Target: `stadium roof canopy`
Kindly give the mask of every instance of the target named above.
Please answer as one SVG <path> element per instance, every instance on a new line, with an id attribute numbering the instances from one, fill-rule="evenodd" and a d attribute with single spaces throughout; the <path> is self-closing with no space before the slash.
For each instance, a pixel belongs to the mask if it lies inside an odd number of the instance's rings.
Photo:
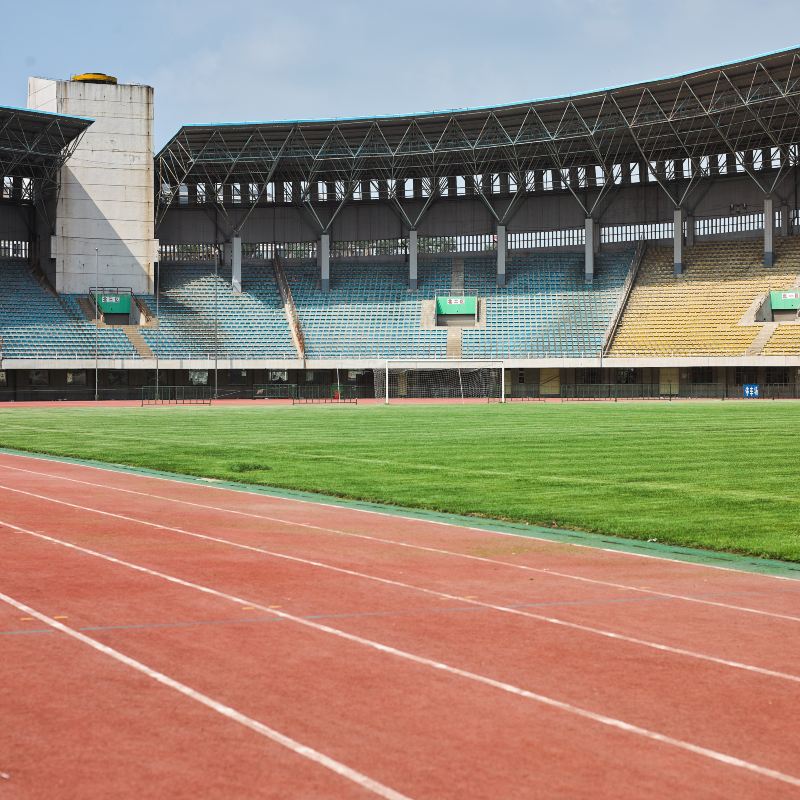
<path id="1" fill-rule="evenodd" d="M 417 177 L 434 182 L 444 176 L 510 173 L 522 184 L 524 175 L 535 170 L 558 170 L 569 189 L 570 173 L 582 168 L 601 168 L 604 186 L 614 182 L 615 168 L 627 163 L 691 162 L 692 180 L 714 170 L 700 160 L 711 155 L 735 154 L 741 169 L 757 177 L 752 168 L 752 151 L 778 151 L 781 164 L 797 163 L 796 145 L 800 139 L 800 47 L 785 51 L 675 77 L 571 96 L 493 107 L 385 117 L 191 125 L 183 126 L 157 155 L 158 185 L 173 187 L 186 182 L 342 181 L 349 189 L 358 180 Z M 660 184 L 668 179 L 648 169 Z"/>
<path id="2" fill-rule="evenodd" d="M 42 180 L 45 186 L 57 186 L 60 167 L 73 151 L 81 134 L 92 123 L 91 119 L 9 107 L 0 107 L 0 175 Z"/>

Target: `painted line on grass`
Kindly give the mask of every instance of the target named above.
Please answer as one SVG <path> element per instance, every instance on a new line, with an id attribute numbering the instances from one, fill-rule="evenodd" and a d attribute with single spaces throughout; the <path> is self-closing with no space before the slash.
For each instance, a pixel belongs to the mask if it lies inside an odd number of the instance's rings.
<path id="1" fill-rule="evenodd" d="M 363 647 L 450 675 L 518 697 L 526 699 L 602 726 L 627 733 L 732 767 L 737 768 L 796 787 L 800 788 L 800 778 L 724 753 L 646 728 L 496 679 L 416 654 L 272 608 L 263 604 L 105 554 L 55 539 L 44 534 L 36 534 L 65 547 L 153 577 L 240 605 L 248 605 L 282 619 Z M 107 647 L 15 601 L 18 609 L 60 629 L 98 649 Z M 7 596 L 0 594 L 0 599 L 6 600 Z M 128 658 L 119 653 L 120 660 Z"/>
<path id="2" fill-rule="evenodd" d="M 305 745 L 221 702 L 137 660 L 74 629 L 6 594 L 0 592 L 1 601 L 33 617 L 49 627 L 133 669 L 154 681 L 173 690 L 276 743 L 302 757 L 333 772 L 375 795 L 390 800 L 410 800 L 407 796 L 381 783 L 309 746 Z"/>
<path id="3" fill-rule="evenodd" d="M 51 454 L 23 451 L 0 447 L 0 454 L 21 458 L 88 468 L 103 472 L 131 475 L 140 478 L 211 488 L 219 491 L 260 496 L 292 502 L 394 518 L 422 521 L 446 527 L 502 536 L 531 539 L 535 541 L 552 542 L 638 558 L 665 561 L 726 572 L 743 572 L 795 583 L 800 579 L 800 566 L 778 560 L 743 556 L 723 551 L 704 550 L 616 537 L 612 534 L 590 533 L 492 520 L 481 526 L 476 519 L 451 513 L 373 503 L 367 501 L 342 499 L 308 491 L 285 489 L 160 471 L 148 468 Z M 35 474 L 68 480 L 72 479 L 50 473 L 31 472 Z M 710 564 L 709 560 L 729 561 L 732 565 Z M 658 550 L 654 553 L 635 552 L 634 548 Z M 787 570 L 798 575 L 777 574 Z M 518 529 L 500 530 L 501 525 Z M 3 464 L 5 468 L 23 470 Z"/>
<path id="4" fill-rule="evenodd" d="M 240 515 L 332 534 L 417 550 L 425 551 L 480 562 L 504 566 L 519 570 L 562 578 L 579 582 L 670 599 L 722 608 L 729 610 L 796 622 L 800 622 L 800 617 L 749 607 L 667 592 L 631 585 L 591 578 L 542 567 L 537 567 L 467 554 L 449 550 L 362 534 L 250 512 L 246 512 L 189 501 L 63 476 L 54 475 L 0 464 L 2 468 L 99 488 L 211 510 Z M 0 485 L 0 488 L 88 511 L 115 516 L 111 512 L 79 506 L 54 498 Z M 168 527 L 138 519 L 119 516 L 124 519 L 149 524 L 167 529 Z"/>
<path id="5" fill-rule="evenodd" d="M 193 531 L 86 507 L 85 510 L 118 518 L 160 530 L 273 558 L 329 571 L 372 582 L 439 598 L 463 603 L 468 606 L 521 617 L 571 630 L 679 656 L 709 662 L 718 665 L 774 678 L 800 683 L 800 676 L 678 647 L 639 638 L 600 628 L 528 611 L 518 607 L 490 603 L 466 596 L 453 594 L 341 567 L 316 560 L 308 559 Z M 71 544 L 63 540 L 30 530 L 0 519 L 0 526 L 63 545 Z M 304 619 L 320 619 L 318 615 L 304 617 Z M 0 484 L 0 490 L 8 488 Z M 342 615 L 331 615 L 335 618 Z"/>

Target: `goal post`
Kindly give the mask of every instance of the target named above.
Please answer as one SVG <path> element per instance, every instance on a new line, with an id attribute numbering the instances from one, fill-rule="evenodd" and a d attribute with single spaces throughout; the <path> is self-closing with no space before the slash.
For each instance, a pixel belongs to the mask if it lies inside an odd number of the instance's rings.
<path id="1" fill-rule="evenodd" d="M 394 400 L 421 400 L 430 399 L 451 400 L 464 402 L 477 400 L 505 402 L 505 377 L 504 362 L 497 360 L 413 359 L 409 360 L 386 360 L 382 369 L 375 369 L 374 380 L 375 396 L 386 404 Z"/>

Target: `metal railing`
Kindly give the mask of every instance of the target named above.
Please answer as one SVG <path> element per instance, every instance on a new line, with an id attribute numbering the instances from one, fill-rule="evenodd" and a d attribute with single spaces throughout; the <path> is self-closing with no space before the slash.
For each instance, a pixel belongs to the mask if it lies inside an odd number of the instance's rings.
<path id="1" fill-rule="evenodd" d="M 357 403 L 359 391 L 357 386 L 341 384 L 297 384 L 294 393 L 291 398 L 292 404 L 319 403 Z"/>
<path id="2" fill-rule="evenodd" d="M 272 262 L 277 284 L 284 303 L 284 307 L 287 313 L 289 325 L 295 341 L 299 358 L 305 360 L 305 341 L 302 327 L 290 286 L 286 277 L 279 254 L 276 252 Z"/>
<path id="3" fill-rule="evenodd" d="M 212 400 L 212 389 L 208 386 L 150 386 L 141 388 L 141 406 L 152 405 L 162 405 L 173 404 L 177 405 L 192 404 L 210 404 Z"/>
<path id="4" fill-rule="evenodd" d="M 621 293 L 603 337 L 601 349 L 602 354 L 606 355 L 621 320 L 646 250 L 646 242 L 640 241 L 637 245 L 631 265 L 622 288 Z"/>

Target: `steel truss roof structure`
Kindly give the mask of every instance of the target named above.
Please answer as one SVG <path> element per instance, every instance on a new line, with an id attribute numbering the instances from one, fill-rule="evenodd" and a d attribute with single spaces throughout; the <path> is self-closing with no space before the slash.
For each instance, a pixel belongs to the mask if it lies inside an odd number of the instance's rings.
<path id="1" fill-rule="evenodd" d="M 60 169 L 73 152 L 81 135 L 93 121 L 89 119 L 9 107 L 0 107 L 0 176 L 32 180 L 42 192 L 56 191 L 59 186 Z"/>
<path id="2" fill-rule="evenodd" d="M 786 51 L 672 78 L 562 98 L 488 108 L 393 117 L 183 126 L 156 157 L 157 222 L 161 221 L 183 184 L 246 184 L 258 186 L 254 196 L 241 197 L 241 205 L 250 211 L 262 200 L 268 182 L 289 182 L 300 189 L 292 194 L 292 203 L 305 207 L 324 232 L 355 190 L 369 181 L 381 181 L 381 199 L 391 201 L 412 229 L 430 204 L 447 191 L 449 177 L 503 175 L 509 203 L 503 212 L 490 205 L 484 181 L 469 181 L 468 193 L 481 197 L 498 222 L 505 224 L 521 198 L 541 186 L 536 174 L 549 173 L 555 187 L 569 191 L 589 217 L 594 216 L 606 196 L 617 185 L 630 181 L 631 164 L 638 164 L 639 180 L 656 182 L 679 208 L 701 179 L 719 174 L 719 156 L 734 170 L 746 172 L 767 195 L 797 162 L 800 137 L 800 47 Z M 424 207 L 412 218 L 397 184 L 407 179 L 419 179 Z M 325 222 L 319 217 L 318 183 L 335 186 L 335 204 Z M 207 200 L 226 210 L 215 193 Z"/>

